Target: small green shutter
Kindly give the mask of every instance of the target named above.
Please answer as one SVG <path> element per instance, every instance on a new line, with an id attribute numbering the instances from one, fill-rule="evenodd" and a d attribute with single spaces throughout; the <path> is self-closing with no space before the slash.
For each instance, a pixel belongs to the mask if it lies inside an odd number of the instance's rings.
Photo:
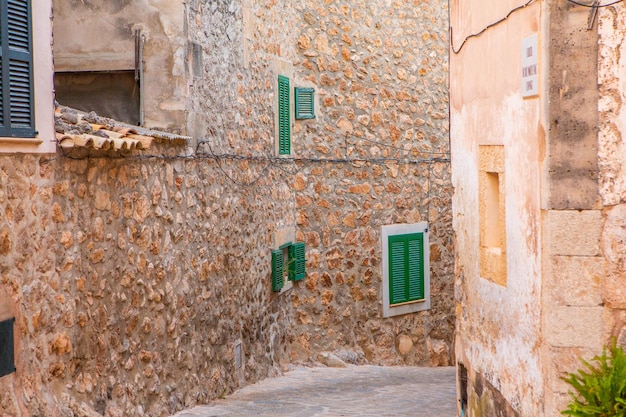
<path id="1" fill-rule="evenodd" d="M 289 248 L 289 265 L 288 276 L 289 280 L 298 281 L 304 279 L 306 274 L 305 244 L 300 242 L 292 244 Z"/>
<path id="2" fill-rule="evenodd" d="M 390 305 L 397 304 L 424 299 L 424 260 L 423 233 L 407 234 L 389 236 L 388 240 L 389 250 L 389 283 Z"/>
<path id="3" fill-rule="evenodd" d="M 278 78 L 278 123 L 279 151 L 279 155 L 288 155 L 291 153 L 290 144 L 290 85 L 289 78 L 279 75 Z"/>
<path id="4" fill-rule="evenodd" d="M 280 250 L 272 250 L 272 291 L 277 292 L 283 288 L 284 282 L 283 255 L 283 251 L 279 249 Z"/>
<path id="5" fill-rule="evenodd" d="M 295 102 L 295 119 L 311 119 L 315 118 L 314 109 L 314 88 L 300 88 L 296 87 L 294 90 Z"/>
<path id="6" fill-rule="evenodd" d="M 32 66 L 31 13 L 29 0 L 2 0 L 0 7 L 0 122 L 0 136 L 27 137 L 34 137 L 36 133 L 34 129 L 33 87 Z"/>

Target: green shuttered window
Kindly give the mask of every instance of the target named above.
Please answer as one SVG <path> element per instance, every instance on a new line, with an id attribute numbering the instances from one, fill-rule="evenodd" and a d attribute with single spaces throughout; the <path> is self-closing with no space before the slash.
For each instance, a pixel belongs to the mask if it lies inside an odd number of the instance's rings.
<path id="1" fill-rule="evenodd" d="M 0 136 L 9 137 L 34 137 L 36 133 L 34 127 L 32 60 L 31 19 L 30 0 L 3 0 L 0 5 L 0 97 Z"/>
<path id="2" fill-rule="evenodd" d="M 405 303 L 424 299 L 424 246 L 423 233 L 406 234 L 389 236 L 388 240 L 389 266 L 389 293 L 391 305 Z"/>
<path id="3" fill-rule="evenodd" d="M 314 88 L 297 88 L 297 86 L 294 90 L 295 102 L 295 119 L 311 119 L 315 118 L 314 109 Z"/>
<path id="4" fill-rule="evenodd" d="M 276 292 L 280 292 L 283 288 L 285 284 L 285 272 L 289 281 L 300 281 L 306 277 L 305 243 L 301 242 L 293 243 L 289 242 L 282 245 L 276 250 L 272 250 L 272 291 Z"/>
<path id="5" fill-rule="evenodd" d="M 283 249 L 277 250 L 272 250 L 272 291 L 277 292 L 283 288 L 284 284 L 284 272 Z"/>
<path id="6" fill-rule="evenodd" d="M 278 75 L 278 127 L 279 155 L 289 155 L 291 152 L 291 146 L 290 141 L 291 136 L 290 127 L 290 83 L 289 78 L 281 75 Z"/>
<path id="7" fill-rule="evenodd" d="M 288 272 L 289 276 L 289 280 L 298 281 L 304 279 L 306 274 L 305 243 L 293 243 L 289 248 L 289 268 Z"/>

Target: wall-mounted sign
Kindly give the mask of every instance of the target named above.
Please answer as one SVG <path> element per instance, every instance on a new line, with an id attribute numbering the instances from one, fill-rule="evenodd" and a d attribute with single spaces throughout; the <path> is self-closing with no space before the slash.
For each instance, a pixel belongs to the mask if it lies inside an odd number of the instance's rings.
<path id="1" fill-rule="evenodd" d="M 530 97 L 538 95 L 538 37 L 536 34 L 522 40 L 522 77 L 521 79 L 522 97 Z"/>

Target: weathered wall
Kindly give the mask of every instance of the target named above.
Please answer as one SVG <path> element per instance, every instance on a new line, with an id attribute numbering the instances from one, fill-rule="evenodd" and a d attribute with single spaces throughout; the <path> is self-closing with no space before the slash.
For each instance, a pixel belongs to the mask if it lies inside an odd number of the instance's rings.
<path id="1" fill-rule="evenodd" d="M 137 16 L 146 37 L 146 66 L 160 71 L 151 80 L 148 124 L 188 132 L 209 143 L 188 149 L 170 144 L 156 145 L 141 158 L 67 158 L 59 154 L 41 157 L 0 156 L 0 272 L 0 318 L 16 316 L 18 372 L 0 380 L 0 404 L 12 415 L 161 416 L 226 393 L 238 386 L 272 374 L 286 361 L 315 357 L 320 350 L 351 350 L 375 363 L 448 365 L 453 359 L 452 245 L 447 101 L 446 2 L 416 4 L 352 1 L 334 4 L 247 1 L 201 2 L 106 2 L 55 2 L 55 34 L 58 69 L 91 54 L 94 65 L 128 58 L 115 55 L 133 46 L 127 42 Z M 431 310 L 389 319 L 382 319 L 380 234 L 382 225 L 429 221 L 431 242 Z M 317 119 L 293 124 L 293 160 L 275 161 L 275 78 L 280 73 L 290 75 L 293 84 L 316 87 Z M 270 249 L 290 236 L 307 243 L 307 279 L 281 295 L 270 293 Z M 74 43 L 79 32 L 92 43 L 88 51 Z M 243 367 L 237 370 L 236 344 L 241 340 Z"/>
<path id="2" fill-rule="evenodd" d="M 540 97 L 522 99 L 521 94 L 521 40 L 538 32 L 540 45 L 546 39 L 541 27 L 539 3 L 534 4 L 514 13 L 504 22 L 489 29 L 479 37 L 469 39 L 458 54 L 451 53 L 450 72 L 452 170 L 454 228 L 455 232 L 457 325 L 456 336 L 457 362 L 464 365 L 468 372 L 468 416 L 542 416 L 543 386 L 541 352 L 541 213 L 540 209 L 541 169 L 546 153 L 545 124 L 542 120 L 542 104 L 545 97 L 540 88 Z M 506 279 L 486 280 L 480 273 L 481 220 L 479 214 L 480 199 L 484 194 L 479 191 L 480 145 L 503 146 L 504 160 L 504 194 L 506 234 Z M 505 16 L 522 2 L 510 1 L 496 3 L 476 0 L 469 2 L 451 1 L 451 24 L 453 28 L 453 45 L 457 51 L 464 39 Z"/>
<path id="3" fill-rule="evenodd" d="M 446 365 L 452 361 L 453 307 L 453 258 L 450 203 L 451 193 L 449 164 L 447 81 L 447 2 L 378 2 L 348 0 L 329 2 L 304 1 L 297 6 L 298 56 L 295 65 L 295 86 L 315 88 L 319 106 L 314 120 L 295 121 L 293 138 L 295 155 L 329 163 L 299 162 L 293 184 L 296 194 L 298 235 L 309 247 L 308 279 L 293 301 L 299 327 L 293 356 L 312 355 L 321 350 L 353 350 L 375 363 L 398 364 Z M 382 269 L 381 227 L 385 225 L 429 221 L 430 232 L 432 309 L 423 312 L 382 319 Z"/>
<path id="4" fill-rule="evenodd" d="M 602 231 L 602 250 L 606 263 L 606 272 L 603 293 L 603 302 L 610 307 L 615 323 L 611 333 L 618 338 L 618 342 L 626 349 L 626 278 L 625 269 L 626 201 L 626 171 L 624 171 L 624 161 L 626 157 L 626 127 L 624 123 L 623 105 L 626 100 L 626 89 L 621 81 L 626 77 L 623 66 L 624 54 L 624 44 L 623 39 L 626 32 L 626 21 L 623 15 L 623 4 L 616 7 L 603 8 L 599 18 L 599 35 L 598 83 L 601 98 L 598 105 L 599 115 L 599 153 L 598 157 L 600 184 L 600 192 L 604 205 L 604 223 Z"/>
<path id="5" fill-rule="evenodd" d="M 546 391 L 545 416 L 557 416 L 566 407 L 568 387 L 559 377 L 580 367 L 580 357 L 588 358 L 600 352 L 611 334 L 620 331 L 614 324 L 619 315 L 614 309 L 615 288 L 610 288 L 610 265 L 618 259 L 610 254 L 615 242 L 608 243 L 621 221 L 602 204 L 607 201 L 606 185 L 610 170 L 600 168 L 611 164 L 607 160 L 624 160 L 617 152 L 607 159 L 598 131 L 603 129 L 601 119 L 607 115 L 598 112 L 599 102 L 611 102 L 608 89 L 598 89 L 598 34 L 595 27 L 587 31 L 590 9 L 556 1 L 550 8 L 550 61 L 549 90 L 550 94 L 549 173 L 548 181 L 550 193 L 546 194 L 545 205 L 543 246 L 544 258 L 543 292 L 544 308 L 543 332 Z M 572 230 L 585 230 L 584 234 L 574 238 Z"/>
<path id="6" fill-rule="evenodd" d="M 315 357 L 320 350 L 352 350 L 377 363 L 448 364 L 452 354 L 452 254 L 447 129 L 446 5 L 442 2 L 421 5 L 368 3 L 355 1 L 319 4 L 310 1 L 300 4 L 232 1 L 218 4 L 190 3 L 188 18 L 191 42 L 204 47 L 195 57 L 202 62 L 203 76 L 195 80 L 189 102 L 198 124 L 205 126 L 212 151 L 265 158 L 274 156 L 275 136 L 262 129 L 273 125 L 276 102 L 274 81 L 279 73 L 291 77 L 292 85 L 316 88 L 316 120 L 293 121 L 292 138 L 293 157 L 304 161 L 280 163 L 297 201 L 297 240 L 307 242 L 308 281 L 296 284 L 293 299 L 299 330 L 291 351 L 292 360 Z M 384 224 L 431 221 L 432 308 L 429 312 L 382 320 L 380 227 Z M 286 21 L 293 30 L 283 30 Z"/>
<path id="7" fill-rule="evenodd" d="M 135 70 L 135 30 L 140 28 L 144 41 L 144 60 L 143 75 L 145 126 L 186 134 L 185 98 L 187 94 L 185 75 L 185 26 L 183 22 L 183 6 L 180 1 L 161 1 L 145 0 L 137 1 L 115 0 L 54 0 L 54 43 L 55 71 L 88 71 Z"/>
<path id="8" fill-rule="evenodd" d="M 277 184 L 277 173 L 267 172 L 257 189 L 239 189 L 205 159 L 164 161 L 94 159 L 45 161 L 33 158 L 3 157 L 1 162 L 2 184 L 2 276 L 1 293 L 17 319 L 18 372 L 4 379 L 0 402 L 10 415 L 21 415 L 13 409 L 20 402 L 30 415 L 52 415 L 53 406 L 75 409 L 82 402 L 99 413 L 113 416 L 164 415 L 232 391 L 236 386 L 268 376 L 286 358 L 285 349 L 291 333 L 289 306 L 285 299 L 271 293 L 269 249 L 275 225 L 294 214 L 287 189 Z M 235 343 L 240 341 L 243 353 L 243 378 L 235 365 Z"/>
<path id="9" fill-rule="evenodd" d="M 589 9 L 566 2 L 542 2 L 541 20 L 537 3 L 513 15 L 505 22 L 470 40 L 462 52 L 451 60 L 453 183 L 457 192 L 454 203 L 457 256 L 457 278 L 459 306 L 457 348 L 458 359 L 468 370 L 468 397 L 471 415 L 558 416 L 566 406 L 568 387 L 559 377 L 580 367 L 580 358 L 591 358 L 615 335 L 621 343 L 626 343 L 623 262 L 624 220 L 622 164 L 623 150 L 620 110 L 623 92 L 619 82 L 623 71 L 619 64 L 624 25 L 615 6 L 601 9 L 599 20 L 599 43 L 596 30 L 587 30 Z M 494 135 L 511 149 L 513 137 L 521 148 L 508 154 L 505 165 L 507 198 L 507 292 L 513 282 L 525 282 L 532 292 L 510 299 L 494 286 L 477 298 L 477 261 L 470 251 L 477 246 L 477 222 L 466 217 L 477 195 L 475 181 L 465 176 L 473 171 L 478 151 L 467 138 Z M 519 78 L 499 74 L 519 74 L 519 55 L 520 38 L 539 31 L 539 44 L 543 45 L 539 73 L 543 84 L 538 99 L 526 100 L 522 108 L 512 106 L 516 98 L 499 99 L 499 92 L 507 91 L 500 82 L 505 79 L 517 83 Z M 483 42 L 485 52 L 488 45 L 499 62 L 512 62 L 511 67 L 491 64 L 499 73 L 486 75 L 490 90 L 480 88 L 481 83 L 470 69 L 491 54 L 483 52 L 471 55 Z M 465 32 L 454 39 L 457 45 L 466 35 L 484 27 L 459 4 L 453 4 L 454 33 Z M 511 250 L 508 246 L 513 232 L 514 241 L 526 239 L 540 245 L 541 250 L 532 252 L 534 269 L 515 259 L 519 249 Z M 514 376 L 506 371 L 508 364 L 528 355 L 525 346 L 532 347 L 533 367 L 519 367 Z M 525 199 L 529 212 L 509 216 L 508 208 Z M 535 389 L 527 395 L 519 379 L 535 382 Z M 530 33 L 515 23 L 530 16 Z M 498 319 L 492 331 L 485 324 L 495 311 Z M 522 158 L 533 162 L 522 170 L 515 167 Z M 499 346 L 506 338 L 516 350 L 508 351 Z M 507 326 L 508 316 L 518 321 L 514 331 Z M 528 113 L 529 107 L 535 101 L 538 113 Z M 487 24 L 502 16 L 494 11 Z M 501 6 L 509 11 L 521 2 Z M 526 223 L 526 234 L 520 234 L 518 227 Z M 527 345 L 521 335 L 525 335 L 534 345 Z M 516 397 L 515 391 L 521 386 L 522 397 Z M 500 47 L 513 51 L 508 55 Z M 467 7 L 478 10 L 476 3 Z M 481 358 L 480 351 L 490 352 Z"/>

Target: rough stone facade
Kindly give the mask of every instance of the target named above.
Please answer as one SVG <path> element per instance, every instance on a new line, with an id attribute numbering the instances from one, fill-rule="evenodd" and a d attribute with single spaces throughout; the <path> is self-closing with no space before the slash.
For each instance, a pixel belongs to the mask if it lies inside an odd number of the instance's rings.
<path id="1" fill-rule="evenodd" d="M 320 350 L 350 349 L 362 352 L 369 361 L 385 364 L 447 365 L 452 357 L 452 333 L 453 255 L 451 229 L 447 91 L 447 27 L 439 23 L 447 21 L 447 3 L 442 1 L 420 2 L 371 2 L 357 1 L 319 2 L 306 1 L 296 7 L 299 17 L 295 85 L 314 87 L 319 95 L 319 111 L 314 121 L 296 121 L 294 137 L 295 155 L 319 160 L 333 159 L 337 162 L 322 164 L 300 163 L 293 184 L 296 194 L 298 235 L 309 246 L 309 276 L 305 287 L 293 300 L 299 326 L 296 347 L 307 355 Z M 431 233 L 431 292 L 432 307 L 429 311 L 386 319 L 382 318 L 381 269 L 381 226 L 397 223 L 413 223 L 427 220 Z M 359 160 L 344 164 L 344 160 Z"/>
<path id="2" fill-rule="evenodd" d="M 601 227 L 601 240 L 600 244 L 605 262 L 605 277 L 602 293 L 603 302 L 609 307 L 608 312 L 612 319 L 611 335 L 617 338 L 619 344 L 626 348 L 626 277 L 624 265 L 626 251 L 624 247 L 626 231 L 626 173 L 623 168 L 626 145 L 626 127 L 624 123 L 622 104 L 626 101 L 626 89 L 619 82 L 625 76 L 623 68 L 619 67 L 623 60 L 623 38 L 626 31 L 626 22 L 622 14 L 624 5 L 616 7 L 605 8 L 599 16 L 599 52 L 598 67 L 599 101 L 598 105 L 599 115 L 598 158 L 600 185 L 599 185 L 603 206 L 602 215 L 604 222 Z"/>
<path id="3" fill-rule="evenodd" d="M 172 52 L 163 65 L 163 77 L 176 79 L 146 109 L 151 124 L 194 134 L 194 141 L 183 145 L 161 143 L 146 151 L 120 155 L 103 152 L 90 154 L 8 155 L 0 156 L 0 319 L 16 317 L 16 373 L 0 379 L 0 408 L 9 416 L 162 416 L 233 391 L 236 387 L 275 374 L 288 361 L 315 359 L 321 351 L 338 351 L 345 360 L 378 364 L 449 365 L 453 359 L 453 260 L 447 102 L 447 6 L 445 2 L 317 2 L 187 1 L 181 10 L 169 2 L 142 2 L 150 11 L 162 6 L 159 24 L 146 26 L 146 52 Z M 429 222 L 432 309 L 415 314 L 382 318 L 381 228 L 384 224 Z M 289 75 L 293 86 L 315 87 L 316 120 L 292 121 L 292 156 L 276 158 L 276 75 Z M 271 250 L 286 239 L 306 242 L 307 278 L 281 294 L 271 293 Z M 101 3 L 87 0 L 73 6 L 103 12 L 113 7 L 113 24 L 129 29 L 126 2 Z"/>
<path id="4" fill-rule="evenodd" d="M 1 391 L 7 415 L 50 415 L 56 406 L 59 415 L 68 415 L 67 407 L 79 416 L 81 404 L 105 416 L 164 415 L 229 392 L 245 380 L 252 381 L 274 374 L 284 356 L 291 329 L 289 302 L 273 294 L 269 285 L 269 241 L 279 218 L 293 216 L 289 190 L 266 186 L 276 180 L 272 172 L 259 181 L 261 188 L 240 190 L 204 159 L 174 161 L 100 158 L 51 160 L 47 157 L 2 157 L 3 184 L 2 267 L 3 301 L 11 301 L 17 322 L 19 360 L 17 373 L 2 380 L 13 388 Z M 235 343 L 242 343 L 244 376 L 240 379 L 235 360 Z M 25 407 L 22 414 L 15 409 L 17 403 Z"/>

